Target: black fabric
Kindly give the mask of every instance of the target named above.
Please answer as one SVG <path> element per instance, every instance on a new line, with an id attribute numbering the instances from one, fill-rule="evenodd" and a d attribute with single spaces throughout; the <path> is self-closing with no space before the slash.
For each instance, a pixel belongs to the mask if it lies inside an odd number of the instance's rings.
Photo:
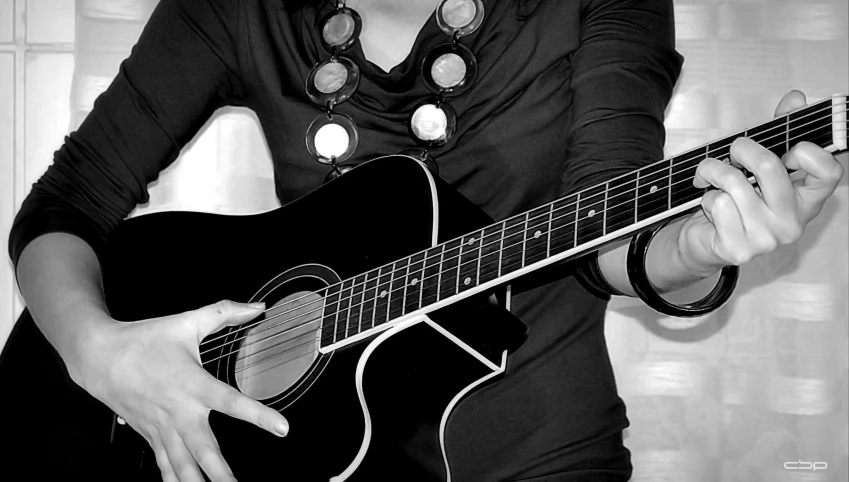
<path id="1" fill-rule="evenodd" d="M 459 116 L 457 132 L 444 148 L 432 152 L 443 178 L 496 219 L 502 219 L 604 179 L 661 158 L 664 140 L 663 115 L 683 59 L 675 52 L 671 0 L 485 1 L 487 16 L 479 31 L 461 41 L 477 55 L 480 71 L 472 90 L 450 101 Z M 70 134 L 48 171 L 33 187 L 14 223 L 8 246 L 14 263 L 27 243 L 41 234 L 57 230 L 77 234 L 99 251 L 116 225 L 148 195 L 146 188 L 220 105 L 245 105 L 256 112 L 272 155 L 277 197 L 285 204 L 319 187 L 330 169 L 309 158 L 303 137 L 312 120 L 323 113 L 304 94 L 304 80 L 315 63 L 329 57 L 320 42 L 317 20 L 332 7 L 332 2 L 308 3 L 297 9 L 278 0 L 161 0 L 130 57 L 77 132 Z M 626 480 L 630 473 L 629 456 L 619 437 L 627 422 L 624 405 L 618 396 L 603 336 L 604 299 L 583 289 L 569 265 L 546 269 L 514 283 L 513 311 L 530 326 L 529 340 L 508 360 L 508 374 L 499 382 L 481 390 L 459 404 L 448 430 L 447 445 L 457 456 L 456 480 Z M 431 17 L 419 34 L 409 58 L 387 73 L 365 59 L 358 45 L 349 54 L 363 71 L 357 94 L 335 110 L 353 117 L 361 134 L 355 162 L 414 147 L 405 127 L 409 111 L 429 94 L 418 71 L 425 54 L 447 39 Z"/>

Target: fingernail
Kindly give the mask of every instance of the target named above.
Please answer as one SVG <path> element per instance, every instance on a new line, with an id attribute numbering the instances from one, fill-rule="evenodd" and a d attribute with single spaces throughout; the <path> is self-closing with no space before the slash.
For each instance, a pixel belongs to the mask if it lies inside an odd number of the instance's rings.
<path id="1" fill-rule="evenodd" d="M 288 433 L 289 429 L 288 424 L 281 422 L 279 422 L 273 426 L 273 429 L 276 434 L 282 437 L 285 437 Z"/>
<path id="2" fill-rule="evenodd" d="M 248 306 L 255 309 L 261 309 L 265 307 L 265 303 L 263 302 L 257 302 L 253 303 L 248 303 Z"/>

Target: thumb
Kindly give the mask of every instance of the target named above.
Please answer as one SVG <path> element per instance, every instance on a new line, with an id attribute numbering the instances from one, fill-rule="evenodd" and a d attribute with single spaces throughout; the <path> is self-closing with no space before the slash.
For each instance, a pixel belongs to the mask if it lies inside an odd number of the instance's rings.
<path id="1" fill-rule="evenodd" d="M 198 309 L 195 313 L 195 318 L 198 330 L 199 342 L 208 335 L 214 333 L 227 326 L 239 325 L 255 318 L 262 313 L 265 303 L 239 303 L 228 300 L 223 300 L 216 303 Z"/>
<path id="2" fill-rule="evenodd" d="M 805 94 L 798 90 L 791 90 L 780 101 L 775 111 L 775 117 L 783 116 L 794 110 L 804 107 L 807 105 Z"/>

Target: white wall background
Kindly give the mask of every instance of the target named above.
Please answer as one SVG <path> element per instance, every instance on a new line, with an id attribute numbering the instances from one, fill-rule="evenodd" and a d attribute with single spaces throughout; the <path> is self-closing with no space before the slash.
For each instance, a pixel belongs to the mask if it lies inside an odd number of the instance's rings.
<path id="1" fill-rule="evenodd" d="M 607 321 L 607 337 L 620 389 L 627 403 L 632 424 L 625 441 L 634 453 L 635 481 L 849 481 L 849 311 L 846 300 L 849 287 L 849 188 L 845 182 L 800 243 L 746 265 L 737 295 L 725 309 L 702 320 L 686 321 L 660 318 L 631 299 L 617 298 L 612 302 Z M 670 155 L 769 119 L 779 98 L 790 88 L 802 88 L 813 100 L 849 90 L 848 0 L 676 0 L 679 48 L 687 60 L 666 123 L 669 134 L 666 152 Z M 121 59 L 125 57 L 157 0 L 0 0 L 0 245 L 5 249 L 13 216 L 31 186 L 49 164 L 64 135 L 84 117 L 98 93 L 107 86 Z M 138 211 L 185 209 L 225 213 L 264 211 L 275 206 L 270 162 L 262 136 L 249 112 L 229 108 L 216 116 L 152 191 L 152 202 Z M 0 262 L 0 343 L 4 341 L 22 307 L 7 258 Z M 784 470 L 784 461 L 827 461 L 828 469 L 815 472 Z M 706 336 L 695 342 L 681 341 L 673 330 L 702 322 Z"/>

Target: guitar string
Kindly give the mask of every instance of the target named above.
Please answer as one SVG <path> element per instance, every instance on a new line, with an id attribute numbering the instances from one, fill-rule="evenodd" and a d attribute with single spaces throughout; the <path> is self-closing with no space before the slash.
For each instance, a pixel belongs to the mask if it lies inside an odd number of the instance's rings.
<path id="1" fill-rule="evenodd" d="M 345 298 L 341 298 L 338 302 L 349 301 L 353 300 L 355 297 L 359 297 L 362 293 L 365 299 L 365 291 L 370 291 L 372 288 L 364 288 L 364 290 L 353 295 L 353 288 L 364 283 L 360 283 L 353 285 L 349 288 L 343 285 L 339 292 L 351 290 L 351 295 Z M 406 285 L 398 288 L 394 290 L 391 289 L 391 285 L 394 284 L 391 278 L 389 280 L 383 283 L 377 282 L 375 288 L 383 284 L 390 284 L 390 293 L 396 291 L 408 288 Z M 376 300 L 376 298 L 368 298 L 359 303 L 343 308 L 341 310 L 348 310 L 357 306 L 362 306 L 364 303 L 369 302 Z M 318 310 L 313 310 L 312 312 L 308 312 L 301 315 L 297 317 L 283 321 L 282 323 L 289 323 L 299 318 L 307 315 Z M 508 237 L 517 236 L 521 233 L 527 234 L 531 230 L 525 227 L 524 231 L 517 231 L 517 233 L 509 235 Z M 279 325 L 279 323 L 269 327 L 267 327 L 260 331 L 252 333 L 251 335 L 255 335 Z M 285 313 L 280 313 L 273 316 L 264 320 L 259 320 L 259 323 L 281 316 L 289 312 Z M 378 308 L 384 308 L 388 304 L 392 304 L 392 299 L 388 300 L 387 299 L 387 303 L 377 304 L 375 305 L 380 307 Z M 402 271 L 408 267 L 406 264 L 403 268 L 394 270 L 393 272 L 387 273 L 383 276 L 389 276 L 395 272 Z M 433 276 L 436 276 L 446 272 L 451 272 L 458 268 L 457 267 L 453 267 L 446 271 L 445 270 L 441 271 Z M 556 229 L 563 229 L 570 226 L 574 223 L 572 223 L 557 227 Z M 617 207 L 623 204 L 629 204 L 635 200 L 628 199 L 625 203 L 622 203 L 613 207 Z M 460 252 L 462 253 L 458 255 L 447 260 L 451 260 L 459 258 L 463 256 L 463 254 L 469 254 Z M 321 303 L 325 302 L 325 299 L 320 299 L 312 302 L 311 303 Z M 604 221 L 597 222 L 591 223 L 586 226 L 587 228 L 597 224 Z M 508 246 L 508 248 L 515 246 L 525 241 L 525 239 L 523 236 L 523 240 L 513 245 Z M 805 133 L 793 139 L 794 140 L 798 138 L 806 135 L 814 131 L 810 131 L 807 133 Z M 233 340 L 228 343 L 232 344 L 245 338 L 244 337 L 237 340 Z M 310 304 L 310 302 L 306 304 L 298 307 L 298 308 L 302 308 Z M 689 179 L 685 179 L 682 181 L 680 181 L 677 183 L 690 181 Z M 405 311 L 407 307 L 406 304 L 401 307 Z M 575 222 L 579 222 L 582 220 L 588 218 L 582 218 L 575 221 Z M 356 327 L 361 328 L 362 324 L 363 323 L 359 323 Z M 473 248 L 476 250 L 480 249 L 486 246 L 486 244 L 480 248 Z M 347 322 L 346 322 L 346 332 L 351 330 L 347 328 Z M 822 129 L 828 126 L 822 126 L 817 129 Z M 568 213 L 567 215 L 570 216 L 575 212 L 573 211 L 572 213 Z M 459 246 L 456 248 L 451 248 L 452 250 L 461 248 Z M 702 190 L 699 190 L 698 194 L 702 194 Z M 217 349 L 222 346 L 220 345 L 213 349 Z M 463 263 L 458 261 L 458 266 Z M 370 281 L 364 281 L 367 285 Z M 297 329 L 300 325 L 297 326 L 292 329 Z M 443 262 L 440 264 L 444 264 L 445 260 L 443 258 Z M 248 326 L 242 328 L 249 328 L 252 326 Z M 342 333 L 340 330 L 334 330 L 334 332 L 338 331 Z M 820 137 L 826 133 L 817 136 Z M 534 219 L 537 219 L 541 216 L 538 216 Z M 415 264 L 420 263 L 417 260 Z M 424 260 L 420 262 L 422 262 L 424 266 Z M 378 279 L 382 276 L 378 275 Z M 617 195 L 616 198 L 622 195 Z M 827 133 L 831 135 L 831 132 Z M 626 225 L 630 225 L 630 221 L 629 223 Z M 286 303 L 292 303 L 290 301 Z M 290 313 L 293 310 L 289 310 Z M 261 339 L 257 342 L 262 341 Z M 607 209 L 612 209 L 611 207 Z M 349 279 L 345 281 L 350 281 Z M 279 308 L 278 306 L 274 308 Z M 328 333 L 328 338 L 330 335 Z M 367 280 L 367 274 L 366 277 Z M 333 302 L 336 303 L 336 301 Z M 680 171 L 683 172 L 685 171 Z M 689 201 L 684 201 L 687 202 Z M 563 208 L 558 208 L 561 209 Z M 560 216 L 563 217 L 565 216 Z M 528 224 L 529 226 L 529 221 Z M 364 275 L 359 275 L 362 276 Z M 373 281 L 375 280 L 370 280 Z"/>
<path id="2" fill-rule="evenodd" d="M 790 122 L 796 122 L 802 119 L 808 118 L 814 115 L 824 112 L 828 112 L 832 117 L 835 104 L 829 104 L 825 107 L 819 108 L 819 110 L 815 110 L 800 117 L 796 119 L 789 120 L 789 114 L 786 116 L 787 120 L 783 123 L 765 130 L 765 131 L 769 131 L 775 129 L 783 127 L 788 127 L 787 131 L 773 135 L 757 142 L 763 143 L 773 139 L 779 136 L 789 134 L 789 126 Z M 380 276 L 379 271 L 385 268 L 389 267 L 390 271 L 382 276 L 391 276 L 396 272 L 404 269 L 408 266 L 405 266 L 399 269 L 394 269 L 394 265 L 397 265 L 398 261 L 372 270 L 364 275 L 358 275 L 361 276 L 366 276 L 362 282 L 355 282 L 351 287 L 351 289 L 368 283 L 367 278 L 368 274 L 374 272 L 378 272 L 378 279 Z M 668 166 L 666 164 L 667 160 L 663 160 L 658 162 L 629 173 L 622 175 L 600 184 L 593 188 L 587 189 L 585 191 L 594 189 L 605 185 L 617 179 L 617 178 L 629 176 L 639 171 L 645 170 L 650 168 L 656 165 L 663 167 L 664 170 L 668 169 L 671 170 L 676 165 L 670 162 Z M 831 121 L 828 125 L 820 126 L 812 130 L 797 136 L 791 139 L 787 139 L 776 145 L 771 147 L 777 147 L 783 143 L 803 137 L 813 132 L 817 129 L 824 129 L 830 125 L 832 128 L 832 133 L 836 131 L 840 132 L 840 129 L 833 129 L 833 124 Z M 698 148 L 690 151 L 691 152 L 699 155 L 700 158 L 703 155 L 706 157 L 710 157 L 710 154 L 714 153 L 719 150 L 725 149 L 726 145 L 718 148 L 711 151 L 707 151 L 705 154 L 701 154 L 697 152 L 695 152 L 702 148 Z M 799 128 L 803 128 L 811 124 L 826 119 L 824 118 L 820 119 L 816 119 L 807 123 L 793 128 L 794 130 L 798 130 Z M 324 289 L 328 290 L 334 287 L 339 284 L 343 285 L 339 290 L 340 292 L 345 289 L 344 283 L 351 280 L 343 280 L 343 281 L 329 286 Z M 524 213 L 505 220 L 500 223 L 495 224 L 501 224 L 505 226 L 502 230 L 506 230 L 506 223 L 512 219 L 517 219 L 526 214 Z M 583 202 L 587 202 L 587 200 L 582 200 L 578 199 L 575 203 L 568 204 L 556 209 L 562 210 L 573 205 L 582 203 Z M 233 333 L 231 332 L 229 333 L 223 334 L 216 337 L 203 343 L 209 343 L 228 336 Z M 555 203 L 563 200 L 559 199 L 546 204 L 535 209 L 534 211 L 538 211 Z M 258 323 L 281 316 L 287 314 L 288 312 L 279 313 L 271 317 L 259 321 Z M 695 168 L 697 166 L 691 166 L 682 170 L 678 173 L 673 172 L 673 174 L 668 177 L 673 177 L 677 174 L 679 175 L 687 170 Z M 306 295 L 286 302 L 290 304 L 295 303 L 304 297 L 310 295 Z M 678 163 L 678 166 L 694 160 L 699 160 L 698 156 L 697 158 L 689 159 Z M 595 194 L 588 197 L 588 200 L 592 199 L 599 196 L 603 195 L 605 193 L 601 193 Z M 769 124 L 769 122 L 760 126 L 754 127 L 746 130 L 745 132 L 759 128 Z M 637 190 L 640 188 L 639 187 L 624 192 L 616 196 L 620 196 L 623 194 L 629 193 L 632 191 Z M 425 263 L 428 259 L 440 256 L 442 253 L 440 255 L 436 255 L 429 257 L 424 258 L 422 262 Z M 456 241 L 457 240 L 452 240 L 447 242 L 439 244 L 440 246 L 444 246 L 449 243 Z M 538 216 L 533 219 L 538 219 L 543 216 L 545 216 L 548 214 L 543 214 Z M 668 178 L 665 176 L 657 180 L 658 181 L 664 180 Z M 408 259 L 418 255 L 418 253 L 404 259 Z M 680 157 L 689 153 L 685 153 L 674 157 Z M 575 196 L 581 193 L 576 193 L 569 196 Z M 432 247 L 424 251 L 435 249 L 436 248 Z M 266 327 L 266 329 L 272 328 L 277 325 L 274 325 L 270 327 Z M 481 230 L 481 234 L 482 232 L 489 228 L 488 227 Z M 821 103 L 825 104 L 829 101 L 826 100 Z M 300 306 L 297 306 L 291 310 L 300 308 Z M 683 182 L 689 181 L 689 179 L 684 179 Z M 652 193 L 648 193 L 647 196 L 654 194 Z M 264 313 L 270 311 L 268 308 Z M 245 327 L 250 328 L 251 324 Z M 530 223 L 530 218 L 526 221 Z M 322 301 L 324 300 L 316 300 L 316 302 Z M 596 203 L 600 203 L 602 201 L 597 201 Z M 594 203 L 590 203 L 590 205 L 596 204 Z M 391 277 L 389 282 L 391 285 Z M 467 233 L 466 237 L 470 236 Z M 443 252 L 446 250 L 443 247 Z M 848 103 L 845 101 L 844 105 Z M 708 147 L 708 145 L 702 147 Z M 341 303 L 342 299 L 339 300 Z M 448 259 L 451 260 L 452 258 Z"/>
<path id="3" fill-rule="evenodd" d="M 390 307 L 386 312 L 387 318 L 387 322 L 395 317 L 392 314 L 393 311 L 398 311 L 398 308 L 394 309 L 390 308 L 393 303 L 399 301 L 399 300 L 392 300 L 391 297 L 384 303 L 377 303 L 377 297 L 371 297 L 370 293 L 365 294 L 373 289 L 371 287 L 365 288 L 361 291 L 357 293 L 353 293 L 353 286 L 349 288 L 344 287 L 339 291 L 346 291 L 350 290 L 351 294 L 345 298 L 341 298 L 338 302 L 346 301 L 350 301 L 354 300 L 358 298 L 363 298 L 359 301 L 355 302 L 348 306 L 343 308 L 339 308 L 334 314 L 336 314 L 338 319 L 338 314 L 343 311 L 352 310 L 355 308 L 364 306 L 365 303 L 371 303 L 373 300 L 375 303 L 375 307 L 372 311 L 381 311 L 389 305 Z M 321 341 L 331 337 L 335 337 L 337 334 L 342 335 L 346 338 L 350 336 L 346 333 L 353 331 L 357 334 L 363 332 L 363 322 L 359 321 L 355 326 L 357 330 L 354 330 L 350 323 L 352 316 L 350 315 L 345 315 L 347 320 L 344 326 L 339 327 L 343 329 L 336 329 L 332 331 L 326 335 L 322 337 Z M 451 273 L 453 278 L 453 271 L 459 271 L 463 264 L 463 261 L 458 261 L 458 266 L 453 266 L 447 270 L 443 270 L 431 276 L 422 278 L 422 281 L 432 277 L 440 275 L 444 273 Z M 394 284 L 394 280 L 391 279 L 383 283 L 378 282 L 375 286 L 375 290 L 379 286 L 385 284 L 389 284 L 390 288 L 389 294 L 403 290 L 408 288 L 408 284 L 394 289 L 390 287 Z M 421 308 L 418 303 L 411 305 L 407 302 L 400 300 L 402 303 L 400 307 L 400 315 L 405 315 L 409 307 L 414 307 L 412 311 L 417 310 Z M 276 324 L 272 326 L 278 326 L 281 324 L 289 323 L 297 319 L 320 310 L 324 308 L 323 306 L 316 309 L 306 313 L 304 313 L 294 318 L 288 319 L 280 323 Z M 510 235 L 506 237 L 518 236 L 522 234 L 527 234 L 533 229 L 527 228 L 522 229 L 524 230 L 517 231 L 517 233 Z M 515 263 L 510 264 L 506 266 L 511 266 L 514 264 L 522 264 L 527 257 L 523 255 L 526 253 L 524 252 L 515 254 L 523 256 Z M 699 190 L 697 193 L 691 193 L 696 195 L 694 196 L 690 195 L 684 202 L 690 202 L 688 201 L 696 198 L 703 193 L 703 190 Z M 512 247 L 517 246 L 522 243 L 527 241 L 528 237 L 523 236 L 521 240 L 516 243 L 512 245 L 508 245 L 506 249 Z M 551 230 L 561 230 L 568 227 L 570 227 L 576 222 L 571 222 L 553 229 Z M 465 264 L 476 263 L 478 259 L 490 255 L 489 254 L 485 255 L 475 255 L 475 260 L 465 262 Z M 311 324 L 319 320 L 315 320 L 307 323 L 303 323 L 295 326 L 286 331 L 291 331 L 296 329 L 307 324 Z M 365 309 L 361 309 L 358 315 L 353 316 L 362 319 L 362 315 L 366 312 L 367 308 Z M 586 228 L 588 228 L 601 223 L 602 221 L 597 222 L 593 222 L 586 225 Z M 470 253 L 462 253 L 457 256 L 448 259 L 450 260 L 460 258 L 465 255 L 467 255 Z M 635 200 L 628 199 L 625 203 L 621 203 L 620 205 L 625 204 L 631 204 Z M 268 329 L 264 329 L 258 332 L 255 332 L 247 336 L 252 336 L 267 330 Z M 455 291 L 452 287 L 450 296 L 459 293 L 459 291 Z M 481 269 L 489 264 L 497 262 L 499 260 L 496 260 L 491 263 L 481 264 Z M 320 299 L 310 303 L 318 302 L 322 303 L 326 301 L 325 299 Z M 271 336 L 272 337 L 281 336 L 279 335 L 285 334 L 285 332 L 281 332 Z M 437 291 L 436 295 L 438 299 L 441 294 L 437 286 Z M 551 239 L 556 239 L 564 237 L 566 235 L 561 235 Z M 243 337 L 236 340 L 233 340 L 230 344 L 245 338 Z M 475 247 L 473 251 L 477 252 L 477 250 L 482 248 Z M 422 271 L 426 271 L 428 269 L 424 267 L 424 262 Z M 580 245 L 581 236 L 579 234 L 578 239 Z M 334 322 L 334 327 L 338 326 L 338 322 Z M 630 220 L 624 225 L 631 225 Z M 421 261 L 416 261 L 414 264 L 418 265 Z M 394 271 L 400 271 L 407 267 L 406 265 L 404 268 L 396 270 Z M 260 342 L 266 339 L 262 339 L 252 343 Z M 372 326 L 367 329 L 375 328 L 373 327 L 375 326 L 372 322 Z M 450 250 L 459 249 L 459 245 L 457 248 L 452 248 Z M 570 216 L 575 213 L 574 212 L 567 214 Z M 214 349 L 219 349 L 222 345 L 220 345 Z M 667 209 L 665 207 L 660 211 L 664 211 Z M 616 226 L 623 223 L 618 223 L 613 226 Z M 418 271 L 421 269 L 418 268 L 414 271 Z M 404 275 L 404 277 L 408 277 L 410 275 Z M 385 298 L 385 296 L 381 296 L 380 298 Z M 678 182 L 686 182 L 686 180 Z M 307 306 L 309 303 L 302 306 Z M 650 202 L 657 202 L 657 200 Z M 244 346 L 251 346 L 249 344 Z M 334 303 L 338 303 L 335 300 Z M 588 219 L 586 218 L 580 218 L 583 219 Z M 490 253 L 493 254 L 498 254 L 496 253 Z M 618 205 L 613 207 L 620 206 Z M 829 135 L 832 133 L 828 133 Z M 261 320 L 261 322 L 265 320 Z M 485 247 L 486 245 L 482 246 Z"/>
<path id="4" fill-rule="evenodd" d="M 249 365 L 237 371 L 242 371 L 249 368 L 266 362 L 269 360 L 283 356 L 296 349 L 308 345 L 315 344 L 316 340 L 313 336 L 309 341 L 303 344 L 293 347 L 282 352 L 260 360 Z M 276 348 L 285 343 L 292 340 L 287 338 L 283 343 L 271 346 L 256 352 L 251 353 L 241 357 L 237 357 L 237 361 L 261 355 L 261 352 Z M 398 312 L 401 315 L 409 314 L 421 308 L 418 303 L 411 306 L 404 304 L 403 311 Z M 360 320 L 355 326 L 358 328 L 354 334 L 361 333 L 375 327 L 373 326 L 363 330 L 363 324 Z M 523 263 L 523 259 L 518 260 L 505 266 L 510 267 L 517 266 Z M 387 313 L 387 323 L 396 317 L 390 313 L 394 310 L 390 309 Z M 303 327 L 319 320 L 310 320 L 305 323 L 301 323 L 298 327 Z M 216 360 L 238 352 L 238 350 L 235 350 L 216 358 Z M 334 335 L 331 333 L 320 338 L 320 342 L 325 340 Z M 381 311 L 386 308 L 386 303 L 382 303 L 376 311 Z M 364 313 L 367 317 L 368 310 L 362 310 L 359 316 L 362 320 Z M 283 334 L 285 333 L 278 333 L 265 338 L 266 340 Z M 346 324 L 346 332 L 351 331 L 350 325 Z M 455 294 L 452 289 L 451 297 Z M 293 331 L 296 327 L 286 331 Z M 251 343 L 244 346 L 249 346 L 254 343 Z M 564 236 L 558 236 L 554 239 L 559 238 Z M 407 311 L 408 308 L 412 308 L 411 310 Z M 285 359 L 282 363 L 286 363 Z"/>
<path id="5" fill-rule="evenodd" d="M 366 292 L 371 291 L 372 288 L 365 288 L 361 291 L 355 294 L 354 295 L 353 290 L 354 286 L 347 288 L 343 286 L 342 291 L 346 291 L 350 289 L 352 294 L 346 298 L 338 300 L 339 302 L 344 301 L 351 301 L 357 298 L 362 298 L 361 301 L 352 303 L 350 306 L 343 308 L 339 309 L 339 311 L 348 310 L 352 310 L 358 307 L 363 307 L 366 303 L 375 302 L 375 309 L 372 311 L 380 311 L 393 303 L 393 300 L 389 299 L 384 303 L 377 303 L 377 297 L 372 298 L 367 296 Z M 281 323 L 276 324 L 271 327 L 267 327 L 262 330 L 258 332 L 253 333 L 244 337 L 229 342 L 226 344 L 233 344 L 238 341 L 247 337 L 248 336 L 254 336 L 262 332 L 272 328 L 281 324 L 291 323 L 292 322 L 307 315 L 321 310 L 324 307 L 322 307 L 300 315 L 296 317 L 285 320 Z M 336 333 L 342 334 L 344 333 L 346 338 L 348 337 L 347 333 L 353 331 L 350 322 L 350 315 L 347 315 L 348 323 L 347 321 L 344 327 L 344 330 L 333 330 L 333 332 L 321 338 L 321 341 L 323 341 L 331 336 L 335 336 Z M 462 261 L 458 261 L 458 265 L 450 268 L 446 271 L 441 271 L 434 275 L 430 276 L 430 278 L 447 272 L 459 271 L 462 267 L 463 264 Z M 390 284 L 390 293 L 399 291 L 408 287 L 407 285 L 391 290 L 391 286 L 394 280 L 391 279 L 386 282 L 382 283 L 376 283 L 374 288 L 376 289 L 379 285 L 384 284 Z M 279 336 L 286 333 L 284 332 L 280 332 L 268 337 L 264 338 L 243 346 L 249 346 L 253 344 L 268 340 L 270 338 Z M 533 229 L 527 227 L 522 230 L 514 234 L 509 235 L 508 237 L 517 236 L 521 234 L 527 235 Z M 401 315 L 405 314 L 408 308 L 410 308 L 409 303 L 405 303 L 401 299 L 402 303 L 400 307 L 401 311 Z M 289 332 L 315 322 L 319 320 L 312 320 L 312 321 L 305 323 L 300 324 L 287 330 Z M 526 258 L 524 250 L 522 253 L 516 253 L 523 256 L 515 263 L 509 264 L 506 266 L 511 266 L 514 264 L 523 264 Z M 625 202 L 619 204 L 607 209 L 609 210 L 621 205 L 628 204 L 630 205 L 631 203 L 636 201 L 639 197 L 635 199 L 629 199 Z M 560 230 L 569 227 L 576 222 L 581 221 L 579 220 L 565 225 L 554 228 L 551 230 Z M 362 320 L 356 324 L 356 333 L 362 332 L 363 325 Z M 515 246 L 527 241 L 527 236 L 522 236 L 522 240 L 514 244 L 507 247 L 508 248 Z M 302 308 L 310 304 L 318 302 L 325 302 L 325 299 L 321 299 L 302 305 L 297 308 Z M 368 309 L 368 308 L 360 310 L 359 315 L 353 315 L 356 317 L 358 316 L 361 320 L 363 315 Z M 605 221 L 601 220 L 603 221 L 595 222 L 586 225 L 585 229 L 598 224 Z M 460 258 L 464 255 L 468 255 L 470 253 L 462 253 L 448 260 Z M 419 265 L 417 264 L 422 263 L 423 268 L 422 271 L 428 269 L 424 267 L 424 259 L 421 261 L 417 261 L 413 264 Z M 476 253 L 479 249 L 481 250 L 488 245 L 483 245 L 480 247 L 473 248 Z M 475 259 L 476 261 L 480 258 L 490 255 L 488 254 L 486 255 L 475 255 Z M 491 263 L 481 264 L 481 269 L 485 266 L 493 263 L 498 261 L 496 260 Z M 226 345 L 225 343 L 214 348 L 213 350 L 216 350 Z M 390 308 L 387 312 L 387 316 L 392 316 L 389 314 L 393 311 L 390 306 Z M 413 311 L 421 308 L 416 303 Z M 255 352 L 247 356 L 254 356 L 260 352 Z M 538 219 L 544 216 L 548 216 L 546 215 L 537 216 L 533 219 Z M 530 226 L 530 219 L 526 222 L 526 226 Z M 552 238 L 553 239 L 563 238 L 563 235 Z M 401 271 L 409 266 L 405 267 L 394 271 Z M 698 194 L 702 194 L 704 190 L 699 190 Z M 622 196 L 622 194 L 617 194 L 614 198 Z M 626 225 L 631 225 L 630 220 L 628 220 Z M 283 314 L 277 314 L 272 317 L 276 317 L 280 316 Z M 267 320 L 271 318 L 267 318 L 264 320 L 260 320 L 260 323 Z M 466 264 L 470 263 L 474 263 L 474 261 L 467 261 Z M 450 295 L 456 294 L 452 288 L 452 294 Z M 214 361 L 222 357 L 219 357 L 215 359 L 209 361 Z M 436 295 L 439 296 L 438 287 Z M 222 356 L 226 356 L 233 353 L 232 352 Z M 453 249 L 459 249 L 460 245 L 456 248 L 450 248 Z M 426 277 L 421 280 L 423 281 L 429 277 Z M 569 215 L 574 214 L 574 210 L 573 212 L 568 214 Z M 823 126 L 819 128 L 824 128 L 828 126 Z M 579 242 L 581 236 L 578 236 Z M 366 284 L 371 281 L 365 281 Z M 392 273 L 388 273 L 384 276 L 391 274 Z M 209 350 L 204 352 L 204 353 L 208 353 Z M 650 202 L 658 202 L 656 200 Z M 275 307 L 276 310 L 280 307 Z M 803 136 L 808 134 L 806 132 Z M 497 252 L 491 254 L 498 254 Z M 373 326 L 368 329 L 374 328 Z M 831 135 L 831 132 L 827 133 Z M 581 219 L 587 219 L 586 217 Z M 489 244 L 495 244 L 494 242 Z M 338 310 L 337 312 L 337 318 L 338 316 Z M 393 318 L 389 318 L 388 321 Z M 250 326 L 246 327 L 250 329 Z M 405 275 L 406 277 L 410 275 Z M 687 180 L 683 181 L 686 182 Z"/>
<path id="6" fill-rule="evenodd" d="M 808 118 L 814 115 L 824 112 L 828 112 L 833 115 L 834 108 L 835 104 L 829 104 L 828 103 L 828 100 L 825 100 L 820 103 L 822 104 L 828 104 L 825 107 L 817 107 L 817 109 L 791 121 L 789 118 L 791 114 L 785 116 L 784 122 L 778 125 L 765 130 L 764 132 L 783 127 L 787 127 L 787 131 L 779 133 L 766 138 L 757 142 L 763 143 L 773 139 L 779 136 L 784 135 L 789 133 L 789 126 L 791 122 L 796 122 L 802 119 Z M 620 177 L 632 175 L 634 173 L 646 169 L 648 169 L 656 165 L 664 168 L 665 169 L 669 168 L 671 171 L 674 165 L 671 161 L 669 166 L 666 166 L 666 160 L 663 160 L 648 166 L 646 166 L 636 171 L 629 173 L 624 174 L 623 176 L 619 176 L 599 185 L 595 187 L 601 187 L 615 180 Z M 366 273 L 365 277 L 362 282 L 355 282 L 351 287 L 352 289 L 359 286 L 368 283 L 367 279 L 368 273 Z M 207 341 L 209 343 L 228 336 L 233 332 L 229 332 L 218 336 L 214 338 Z M 823 119 L 814 119 L 816 120 L 807 123 L 793 128 L 796 129 L 802 128 Z M 561 200 L 556 200 L 534 209 L 537 211 L 541 209 L 549 206 Z M 744 133 L 755 129 L 760 128 L 769 124 L 769 122 L 746 130 L 745 129 Z M 394 269 L 393 265 L 397 264 L 397 260 L 396 262 L 389 266 L 391 271 L 386 275 L 392 275 L 395 271 L 399 271 Z M 721 147 L 708 152 L 704 155 L 708 158 L 712 152 L 713 153 L 726 147 Z M 370 271 L 368 272 L 371 273 L 377 271 L 379 276 L 379 271 L 387 266 L 384 266 Z M 293 300 L 290 300 L 286 303 L 295 303 L 304 297 L 300 297 Z M 605 193 L 599 193 L 591 196 L 587 199 L 592 199 L 598 196 L 600 196 Z M 568 204 L 560 207 L 558 210 L 561 210 L 567 207 L 571 207 L 572 204 Z M 696 152 L 702 148 L 699 148 L 689 151 L 693 153 L 700 154 Z M 509 218 L 501 222 L 506 226 L 506 222 L 510 220 L 511 218 Z M 807 135 L 809 133 L 805 133 L 800 136 L 795 136 L 794 140 L 799 137 Z M 333 284 L 324 289 L 329 289 L 336 286 Z M 273 319 L 275 317 L 271 317 L 264 320 L 260 320 L 260 323 L 269 319 Z M 689 159 L 678 165 L 691 161 L 695 159 Z M 280 313 L 275 316 L 282 316 L 287 313 Z M 680 157 L 689 153 L 685 153 L 675 157 Z M 581 202 L 580 199 L 573 204 L 578 204 Z M 512 218 L 518 218 L 522 216 L 521 214 Z M 425 258 L 422 262 L 426 262 L 429 258 Z M 344 283 L 349 280 L 345 280 L 340 283 Z M 344 289 L 344 285 L 340 290 L 340 292 Z M 773 122 L 780 119 L 776 119 L 770 122 Z M 686 169 L 681 171 L 682 172 L 686 172 Z M 825 128 L 825 126 L 821 126 L 820 128 Z M 442 243 L 441 246 L 448 243 Z M 666 179 L 665 177 L 658 180 Z M 596 188 L 591 188 L 587 190 L 595 189 Z M 263 312 L 269 311 L 268 309 Z M 708 147 L 708 145 L 702 147 Z M 675 174 L 673 171 L 673 177 Z M 581 195 L 578 192 L 577 195 Z M 650 196 L 653 193 L 649 193 Z M 545 217 L 545 214 L 541 215 Z M 485 230 L 481 230 L 482 233 Z M 434 249 L 432 246 L 430 249 Z M 303 296 L 309 296 L 308 294 Z M 574 194 L 569 196 L 574 196 Z M 538 215 L 535 219 L 539 217 Z M 846 102 L 843 103 L 846 104 Z M 813 105 L 816 106 L 816 104 Z"/>

